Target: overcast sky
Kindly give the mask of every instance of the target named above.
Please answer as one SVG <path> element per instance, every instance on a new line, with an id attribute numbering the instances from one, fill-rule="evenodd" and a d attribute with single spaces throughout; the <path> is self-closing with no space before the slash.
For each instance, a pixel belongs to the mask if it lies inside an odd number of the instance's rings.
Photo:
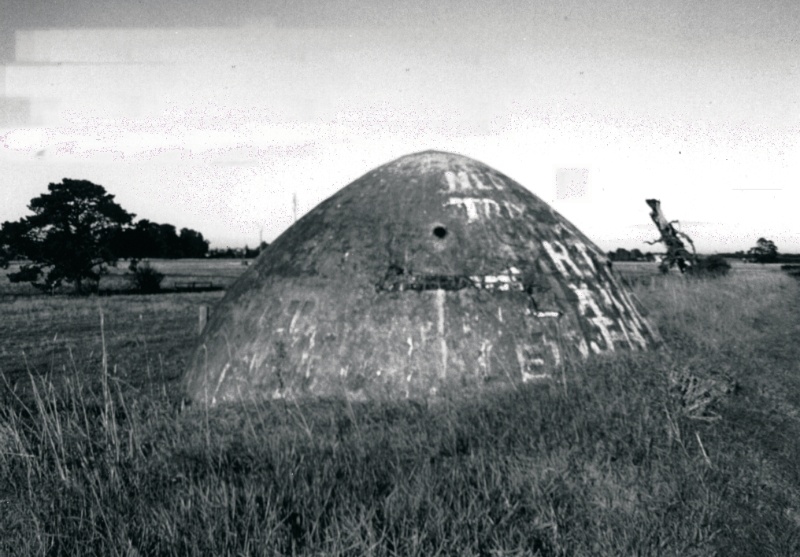
<path id="1" fill-rule="evenodd" d="M 399 156 L 428 148 L 454 151 L 476 158 L 511 176 L 552 205 L 601 246 L 652 249 L 642 242 L 657 237 L 644 198 L 659 197 L 667 217 L 680 220 L 701 251 L 748 249 L 761 235 L 773 239 L 781 251 L 800 251 L 800 103 L 800 1 L 656 0 L 413 2 L 335 0 L 323 2 L 100 1 L 94 0 L 42 1 L 0 0 L 0 222 L 25 216 L 27 201 L 64 177 L 88 179 L 103 186 L 138 217 L 198 229 L 216 246 L 256 244 L 260 235 L 271 241 L 293 221 L 293 194 L 301 214 L 370 169 Z"/>

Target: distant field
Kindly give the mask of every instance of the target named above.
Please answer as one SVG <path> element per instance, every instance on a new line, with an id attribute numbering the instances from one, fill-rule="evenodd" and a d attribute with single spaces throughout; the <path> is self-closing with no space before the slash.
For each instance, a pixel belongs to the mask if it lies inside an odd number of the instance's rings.
<path id="1" fill-rule="evenodd" d="M 196 282 L 211 282 L 215 286 L 226 288 L 238 278 L 252 261 L 233 259 L 187 259 L 167 260 L 151 259 L 150 264 L 166 275 L 162 284 L 163 289 L 173 289 L 176 283 Z M 130 288 L 128 266 L 128 261 L 120 261 L 117 267 L 109 267 L 109 274 L 102 277 L 99 286 L 100 290 L 119 290 Z M 7 270 L 0 269 L 0 297 L 27 296 L 39 296 L 40 292 L 27 284 L 12 284 L 6 278 L 6 274 L 18 270 L 19 264 L 14 264 Z M 612 267 L 624 277 L 643 277 L 660 275 L 657 262 L 615 262 Z M 732 260 L 731 265 L 737 274 L 755 274 L 781 272 L 779 264 L 761 265 Z M 671 274 L 678 275 L 677 270 L 673 270 Z"/>
<path id="2" fill-rule="evenodd" d="M 216 286 L 226 288 L 247 268 L 243 260 L 231 259 L 190 259 L 164 260 L 154 259 L 149 261 L 152 266 L 166 275 L 161 286 L 166 289 L 172 289 L 176 282 L 183 283 L 195 281 L 202 282 L 211 282 Z M 129 280 L 126 276 L 128 272 L 128 261 L 120 261 L 116 267 L 110 267 L 108 275 L 101 277 L 99 286 L 100 290 L 118 290 L 130 288 Z M 0 298 L 4 296 L 23 296 L 40 295 L 39 291 L 28 284 L 14 284 L 9 282 L 6 277 L 8 273 L 14 272 L 19 269 L 19 264 L 13 264 L 8 270 L 0 269 Z"/>
<path id="3" fill-rule="evenodd" d="M 87 298 L 61 297 L 19 297 L 0 302 L 0 372 L 13 383 L 31 373 L 36 376 L 45 374 L 57 381 L 88 369 L 97 369 L 102 358 L 101 314 L 103 318 L 106 348 L 112 368 L 119 377 L 138 385 L 154 380 L 174 379 L 184 367 L 188 352 L 196 337 L 198 307 L 203 304 L 212 305 L 224 294 L 220 291 L 142 296 L 131 295 Z"/>
<path id="4" fill-rule="evenodd" d="M 224 295 L 224 291 L 81 297 L 65 295 L 47 296 L 28 285 L 10 284 L 4 274 L 0 271 L 0 370 L 9 380 L 16 381 L 30 372 L 35 375 L 47 374 L 57 380 L 83 369 L 94 367 L 99 364 L 102 354 L 100 319 L 102 313 L 107 352 L 110 356 L 110 363 L 120 377 L 139 385 L 146 383 L 154 378 L 173 379 L 184 367 L 188 351 L 196 337 L 199 305 L 212 305 Z M 207 260 L 155 260 L 150 263 L 166 275 L 162 284 L 163 288 L 172 288 L 176 282 L 209 281 L 216 286 L 227 287 L 247 268 L 238 260 L 211 259 Z M 127 264 L 122 264 L 101 280 L 100 289 L 123 289 L 129 287 L 125 275 Z"/>
<path id="5" fill-rule="evenodd" d="M 659 274 L 658 263 L 654 262 L 613 262 L 613 268 L 623 275 L 640 274 Z M 731 265 L 733 270 L 738 274 L 760 274 L 766 272 L 771 273 L 780 271 L 781 264 L 766 264 L 746 263 L 739 260 L 728 260 Z M 671 273 L 678 274 L 677 269 L 673 269 Z"/>

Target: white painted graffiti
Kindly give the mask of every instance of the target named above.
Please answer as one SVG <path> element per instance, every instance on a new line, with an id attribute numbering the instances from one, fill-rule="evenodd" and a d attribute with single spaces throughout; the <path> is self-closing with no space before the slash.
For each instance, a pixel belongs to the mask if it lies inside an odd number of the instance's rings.
<path id="1" fill-rule="evenodd" d="M 507 215 L 512 218 L 521 216 L 524 212 L 524 206 L 508 201 L 503 201 L 499 202 L 492 199 L 484 198 L 466 197 L 462 198 L 458 197 L 451 197 L 446 201 L 445 206 L 460 206 L 465 208 L 468 222 L 474 222 L 483 218 L 489 219 L 498 216 L 502 216 L 501 208 L 504 208 Z"/>
<path id="2" fill-rule="evenodd" d="M 525 211 L 524 205 L 512 201 L 491 199 L 482 197 L 474 197 L 482 192 L 501 191 L 505 190 L 505 186 L 501 178 L 490 173 L 481 175 L 464 171 L 455 172 L 451 171 L 445 171 L 444 176 L 447 187 L 443 192 L 451 195 L 444 206 L 461 206 L 466 210 L 468 222 L 474 222 L 480 219 L 502 216 L 504 211 L 508 217 L 515 218 L 522 216 Z M 473 194 L 473 197 L 457 197 L 451 194 Z"/>
<path id="3" fill-rule="evenodd" d="M 474 222 L 478 220 L 483 216 L 490 218 L 495 214 L 499 214 L 500 210 L 499 204 L 495 201 L 491 199 L 475 198 L 460 198 L 450 197 L 444 206 L 461 206 L 466 209 L 468 222 Z"/>
<path id="4" fill-rule="evenodd" d="M 578 308 L 580 316 L 592 324 L 599 334 L 597 339 L 587 339 L 589 349 L 596 353 L 615 350 L 615 343 L 623 343 L 631 348 L 647 348 L 647 343 L 642 333 L 649 328 L 624 291 L 620 289 L 613 276 L 607 273 L 605 269 L 599 269 L 596 263 L 598 256 L 591 248 L 582 242 L 577 241 L 569 244 L 578 257 L 574 260 L 569 249 L 562 243 L 556 240 L 541 242 L 556 269 L 562 276 L 570 281 L 569 286 L 578 299 Z M 591 289 L 584 279 L 595 276 L 602 272 L 607 280 L 593 281 Z M 582 354 L 589 351 L 584 347 L 579 347 Z M 596 341 L 603 339 L 600 344 Z"/>
<path id="5" fill-rule="evenodd" d="M 581 255 L 589 268 L 593 272 L 598 272 L 593 258 L 590 256 L 588 248 L 584 243 L 578 241 L 572 244 L 577 250 Z"/>
<path id="6" fill-rule="evenodd" d="M 565 278 L 572 278 L 566 267 L 569 267 L 574 275 L 580 278 L 584 278 L 584 273 L 578 265 L 573 260 L 570 256 L 569 252 L 564 245 L 557 241 L 547 242 L 549 241 L 542 241 L 542 244 L 556 268 Z"/>
<path id="7" fill-rule="evenodd" d="M 446 341 L 445 328 L 446 323 L 445 314 L 445 308 L 446 294 L 444 290 L 437 290 L 435 299 L 437 311 L 437 332 L 439 337 L 441 362 L 440 377 L 443 378 L 447 376 L 448 360 L 448 349 Z"/>
<path id="8" fill-rule="evenodd" d="M 557 318 L 561 315 L 560 312 L 556 311 L 537 311 L 533 313 L 536 317 L 543 318 Z"/>
<path id="9" fill-rule="evenodd" d="M 447 193 L 468 192 L 478 190 L 490 191 L 491 190 L 504 190 L 504 186 L 502 182 L 490 174 L 485 175 L 488 179 L 490 183 L 488 185 L 484 183 L 478 175 L 464 171 L 455 172 L 451 171 L 445 171 L 444 176 L 448 186 Z"/>
<path id="10" fill-rule="evenodd" d="M 508 201 L 502 201 L 502 205 L 506 210 L 509 217 L 514 218 L 522 216 L 524 213 L 525 209 L 524 205 L 519 204 Z"/>
<path id="11" fill-rule="evenodd" d="M 628 341 L 632 344 L 634 342 L 639 345 L 642 349 L 646 349 L 647 343 L 640 331 L 648 329 L 646 325 L 633 305 L 630 299 L 626 296 L 624 292 L 619 292 L 619 296 L 615 296 L 613 292 L 603 288 L 602 292 L 609 300 L 621 315 L 627 315 L 629 326 L 626 326 L 625 322 L 621 321 L 620 325 L 628 337 Z"/>
<path id="12" fill-rule="evenodd" d="M 470 276 L 469 278 L 473 286 L 479 289 L 486 290 L 509 291 L 524 291 L 524 286 L 521 280 L 521 271 L 515 267 L 510 267 L 506 273 L 485 276 L 477 275 Z"/>
<path id="13" fill-rule="evenodd" d="M 318 359 L 318 357 L 313 356 L 316 336 L 316 329 L 312 326 L 310 336 L 308 336 L 308 343 L 306 348 L 302 350 L 301 358 L 299 366 L 299 369 L 305 369 L 305 378 L 310 378 L 314 360 Z"/>
<path id="14" fill-rule="evenodd" d="M 546 363 L 543 358 L 536 356 L 532 356 L 529 352 L 528 347 L 523 345 L 516 345 L 516 353 L 519 366 L 521 378 L 523 383 L 531 381 L 546 379 L 551 377 L 550 373 L 531 373 L 530 367 L 543 367 Z"/>
<path id="15" fill-rule="evenodd" d="M 550 348 L 555 365 L 561 365 L 561 353 L 558 345 L 555 341 L 545 338 L 544 338 L 542 342 Z"/>
<path id="16" fill-rule="evenodd" d="M 477 361 L 479 366 L 483 372 L 484 376 L 489 376 L 491 373 L 491 354 L 493 346 L 492 343 L 487 340 L 483 340 L 481 344 L 479 353 Z"/>
<path id="17" fill-rule="evenodd" d="M 627 341 L 626 336 L 610 329 L 616 322 L 606 316 L 594 298 L 594 294 L 585 283 L 581 283 L 577 288 L 574 284 L 568 284 L 578 298 L 578 307 L 580 315 L 593 324 L 599 331 L 606 345 L 607 351 L 614 351 L 614 341 Z M 590 347 L 597 353 L 604 351 L 593 341 L 590 341 Z"/>
<path id="18" fill-rule="evenodd" d="M 598 285 L 598 290 L 603 306 L 611 310 L 615 309 L 620 315 L 620 319 L 611 319 L 605 315 L 601 306 L 595 298 L 595 293 L 584 282 L 577 286 L 568 284 L 579 299 L 579 313 L 599 330 L 608 351 L 614 351 L 614 342 L 623 342 L 631 348 L 646 348 L 646 342 L 640 331 L 641 322 L 637 312 L 630 306 L 626 307 L 611 291 L 604 287 Z M 605 351 L 590 340 L 590 347 L 597 353 Z"/>

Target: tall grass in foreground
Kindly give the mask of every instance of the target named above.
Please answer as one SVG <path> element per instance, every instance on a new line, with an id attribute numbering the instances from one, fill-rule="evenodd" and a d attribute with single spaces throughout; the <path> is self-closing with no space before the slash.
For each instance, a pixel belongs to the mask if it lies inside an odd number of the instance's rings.
<path id="1" fill-rule="evenodd" d="M 180 409 L 167 394 L 144 396 L 116 379 L 108 365 L 73 377 L 60 389 L 39 378 L 32 396 L 22 399 L 5 392 L 0 420 L 0 554 L 17 555 L 627 555 L 800 555 L 800 394 L 800 292 L 797 284 L 782 276 L 731 277 L 714 281 L 677 281 L 638 288 L 637 295 L 663 333 L 670 351 L 603 359 L 564 370 L 566 380 L 425 403 L 404 401 L 352 404 L 342 401 L 300 402 L 283 401 L 234 407 Z M 701 415 L 693 411 L 675 377 L 721 380 L 736 387 L 729 394 L 712 396 Z"/>

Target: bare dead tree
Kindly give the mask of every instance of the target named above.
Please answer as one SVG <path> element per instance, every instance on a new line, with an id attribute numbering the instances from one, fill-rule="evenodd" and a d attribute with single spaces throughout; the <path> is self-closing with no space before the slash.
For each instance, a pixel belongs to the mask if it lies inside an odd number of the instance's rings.
<path id="1" fill-rule="evenodd" d="M 682 274 L 696 264 L 696 252 L 692 239 L 673 225 L 679 221 L 668 221 L 661 210 L 660 201 L 656 199 L 647 199 L 646 202 L 652 209 L 650 216 L 660 233 L 660 238 L 653 241 L 645 242 L 651 245 L 658 243 L 663 243 L 667 249 L 666 257 L 660 263 L 659 268 L 662 273 L 666 273 L 676 264 Z M 687 241 L 691 247 L 691 252 L 686 248 L 683 239 Z"/>

